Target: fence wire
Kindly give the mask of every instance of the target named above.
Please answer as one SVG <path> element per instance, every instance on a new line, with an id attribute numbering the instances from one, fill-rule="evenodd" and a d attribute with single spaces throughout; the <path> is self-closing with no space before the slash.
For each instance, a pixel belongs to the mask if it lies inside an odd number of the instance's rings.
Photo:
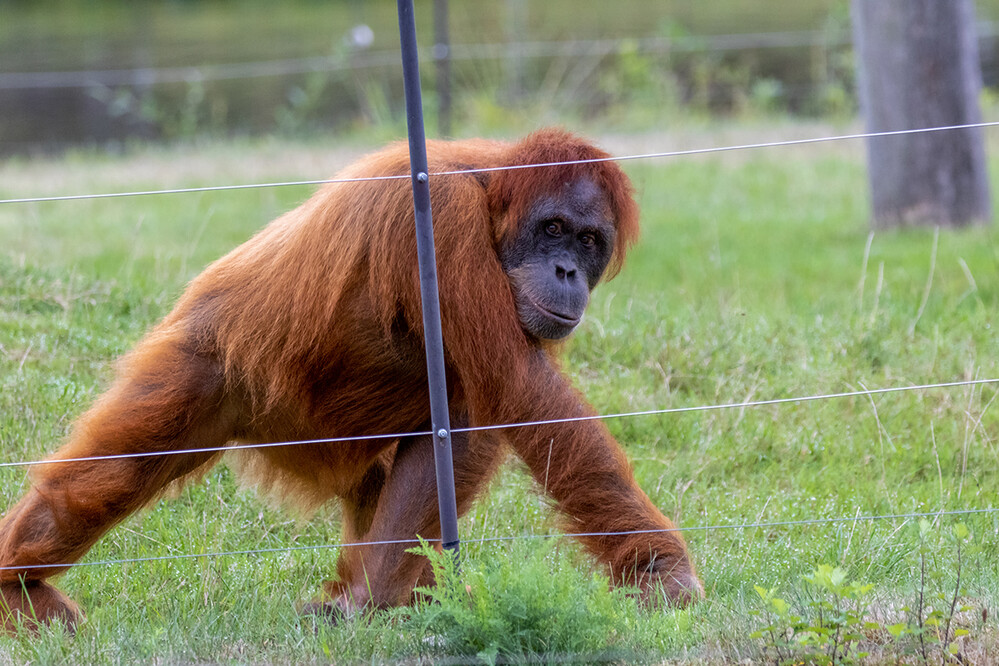
<path id="1" fill-rule="evenodd" d="M 869 389 L 814 395 L 685 407 L 667 408 L 621 413 L 583 416 L 525 422 L 454 428 L 451 433 L 480 432 L 557 424 L 632 417 L 686 413 L 809 402 L 822 400 L 966 386 L 975 386 L 999 383 L 999 378 Z M 29 461 L 13 461 L 0 463 L 0 469 L 40 465 L 197 454 L 305 445 L 345 443 L 374 440 L 398 439 L 433 435 L 432 431 L 417 431 L 402 433 L 365 435 L 262 443 L 252 443 L 210 447 L 165 450 L 66 458 L 54 458 Z"/>
<path id="2" fill-rule="evenodd" d="M 580 160 L 550 162 L 430 172 L 430 176 L 450 176 L 492 172 L 607 162 L 618 162 L 699 155 L 747 150 L 804 145 L 841 141 L 878 138 L 959 130 L 978 129 L 999 126 L 999 121 L 975 123 L 837 135 L 734 145 L 647 153 Z M 271 188 L 280 187 L 399 180 L 411 179 L 410 173 L 400 175 L 275 182 L 108 193 L 32 197 L 0 199 L 0 204 L 34 203 L 156 195 Z"/>
<path id="3" fill-rule="evenodd" d="M 235 63 L 221 63 L 174 67 L 141 67 L 116 69 L 37 72 L 0 72 L 0 89 L 86 88 L 100 86 L 146 86 L 159 84 L 219 81 L 328 72 L 350 71 L 398 65 L 399 55 L 397 50 L 359 51 L 345 56 L 320 56 Z M 830 47 L 847 45 L 852 42 L 846 32 L 831 34 L 821 31 L 788 31 L 665 38 L 651 37 L 623 40 L 618 39 L 529 41 L 498 43 L 460 43 L 448 45 L 442 56 L 454 61 L 498 60 L 514 57 L 521 58 L 568 57 L 616 53 L 625 45 L 641 53 L 681 53 L 818 46 Z M 420 61 L 434 61 L 443 52 L 437 47 L 420 48 Z"/>
<path id="4" fill-rule="evenodd" d="M 850 523 L 982 515 L 999 513 L 999 507 L 871 515 L 859 515 L 789 521 L 761 522 L 680 527 L 666 529 L 596 532 L 528 534 L 468 539 L 461 540 L 463 545 L 500 543 L 518 540 L 540 540 L 589 537 L 609 537 L 680 532 L 711 532 L 727 530 L 798 527 L 843 523 Z M 60 569 L 180 560 L 275 554 L 289 552 L 316 551 L 366 546 L 415 545 L 422 543 L 440 543 L 440 539 L 414 539 L 407 539 L 340 543 L 210 552 L 165 555 L 52 564 L 30 564 L 0 567 L 0 571 L 17 571 L 27 569 Z"/>
<path id="5" fill-rule="evenodd" d="M 455 61 L 474 61 L 558 57 L 579 57 L 620 52 L 623 47 L 645 54 L 695 53 L 812 47 L 832 48 L 852 45 L 851 34 L 845 30 L 807 30 L 666 37 L 653 36 L 628 39 L 556 40 L 517 41 L 500 43 L 457 43 L 448 45 L 445 51 L 438 45 L 419 49 L 421 62 L 445 58 Z M 133 86 L 249 79 L 326 72 L 352 71 L 398 65 L 399 55 L 396 50 L 355 51 L 345 56 L 328 55 L 233 63 L 218 63 L 171 67 L 143 67 L 91 70 L 0 72 L 0 90 Z M 976 33 L 981 40 L 999 37 L 999 23 L 979 20 Z"/>

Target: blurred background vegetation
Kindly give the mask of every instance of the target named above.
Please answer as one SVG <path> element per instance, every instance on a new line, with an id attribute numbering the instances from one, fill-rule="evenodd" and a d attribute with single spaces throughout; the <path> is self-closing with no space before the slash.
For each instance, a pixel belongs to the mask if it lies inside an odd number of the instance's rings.
<path id="1" fill-rule="evenodd" d="M 74 145 L 121 146 L 136 140 L 177 140 L 193 138 L 380 131 L 396 135 L 404 120 L 395 5 L 391 0 L 172 0 L 0 0 L 0 152 L 11 154 L 57 151 Z M 741 116 L 759 114 L 852 119 L 856 108 L 848 0 L 655 0 L 499 0 L 449 0 L 454 131 L 456 135 L 487 134 L 551 123 L 595 125 L 606 130 L 662 129 L 678 117 Z M 999 16 L 999 0 L 979 0 L 977 4 L 985 85 L 999 85 L 999 45 L 993 20 Z M 433 2 L 418 0 L 416 11 L 423 53 L 425 98 L 431 133 L 435 130 L 436 101 L 433 60 Z"/>

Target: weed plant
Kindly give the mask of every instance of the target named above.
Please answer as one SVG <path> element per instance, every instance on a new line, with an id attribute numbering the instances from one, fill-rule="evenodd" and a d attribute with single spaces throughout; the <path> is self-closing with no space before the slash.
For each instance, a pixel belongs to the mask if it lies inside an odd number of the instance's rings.
<path id="1" fill-rule="evenodd" d="M 988 616 L 987 607 L 964 604 L 966 593 L 961 587 L 962 551 L 970 536 L 967 526 L 958 522 L 944 539 L 927 519 L 918 522 L 920 567 L 918 583 L 912 589 L 913 602 L 894 611 L 872 609 L 875 599 L 874 585 L 848 580 L 846 572 L 837 566 L 821 565 L 803 581 L 809 585 L 810 597 L 799 614 L 772 590 L 754 586 L 761 602 L 765 625 L 750 635 L 763 641 L 763 656 L 772 658 L 775 664 L 809 663 L 824 664 L 856 664 L 875 653 L 880 660 L 892 655 L 897 663 L 914 660 L 924 664 L 968 663 L 968 646 L 979 652 L 983 637 L 973 634 L 983 629 Z M 927 558 L 943 545 L 952 546 L 954 555 L 952 590 L 932 590 L 940 585 L 940 571 L 934 570 L 928 577 Z"/>

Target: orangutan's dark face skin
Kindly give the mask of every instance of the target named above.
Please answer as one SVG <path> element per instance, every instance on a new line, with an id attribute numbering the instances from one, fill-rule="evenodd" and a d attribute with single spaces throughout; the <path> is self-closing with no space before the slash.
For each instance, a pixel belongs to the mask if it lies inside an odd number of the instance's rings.
<path id="1" fill-rule="evenodd" d="M 588 179 L 567 184 L 561 196 L 547 196 L 539 199 L 519 226 L 521 232 L 500 251 L 500 258 L 513 288 L 518 314 L 524 330 L 534 337 L 545 340 L 557 340 L 567 337 L 580 322 L 592 289 L 598 282 L 606 267 L 613 252 L 615 231 L 603 193 Z"/>

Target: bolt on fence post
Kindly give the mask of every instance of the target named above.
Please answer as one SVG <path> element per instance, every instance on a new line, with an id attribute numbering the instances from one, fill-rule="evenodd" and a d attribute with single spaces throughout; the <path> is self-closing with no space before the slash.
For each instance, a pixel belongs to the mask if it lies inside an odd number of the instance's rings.
<path id="1" fill-rule="evenodd" d="M 442 542 L 444 548 L 457 556 L 459 544 L 449 417 L 444 362 L 429 183 L 414 11 L 412 0 L 397 0 L 405 94 L 419 266 L 424 332 L 430 394 L 431 414 Z"/>

